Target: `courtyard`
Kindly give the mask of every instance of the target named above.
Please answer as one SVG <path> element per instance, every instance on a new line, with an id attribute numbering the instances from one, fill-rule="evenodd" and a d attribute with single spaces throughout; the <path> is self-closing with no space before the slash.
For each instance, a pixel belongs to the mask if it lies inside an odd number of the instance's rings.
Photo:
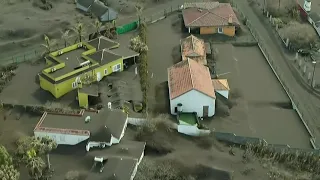
<path id="1" fill-rule="evenodd" d="M 229 44 L 219 45 L 215 45 L 217 56 L 217 75 L 221 74 L 220 78 L 228 78 L 231 93 L 236 91 L 238 95 L 234 100 L 231 95 L 231 101 L 235 101 L 236 105 L 231 108 L 229 117 L 214 117 L 207 123 L 210 128 L 214 128 L 218 131 L 227 132 L 231 132 L 241 136 L 246 136 L 264 138 L 268 143 L 277 144 L 287 144 L 292 147 L 301 148 L 310 148 L 309 136 L 297 114 L 292 108 L 288 97 L 265 60 L 258 47 L 235 47 Z"/>

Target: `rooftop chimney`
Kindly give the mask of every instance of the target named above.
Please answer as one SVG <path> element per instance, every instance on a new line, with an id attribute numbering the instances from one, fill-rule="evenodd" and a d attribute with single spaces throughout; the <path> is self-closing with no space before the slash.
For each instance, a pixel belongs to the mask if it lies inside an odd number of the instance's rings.
<path id="1" fill-rule="evenodd" d="M 231 24 L 233 23 L 232 16 L 232 14 L 230 14 L 228 19 L 228 23 Z"/>

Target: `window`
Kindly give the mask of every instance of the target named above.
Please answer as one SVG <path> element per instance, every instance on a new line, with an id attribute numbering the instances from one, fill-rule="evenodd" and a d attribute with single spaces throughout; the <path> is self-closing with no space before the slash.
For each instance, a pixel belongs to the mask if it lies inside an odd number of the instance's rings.
<path id="1" fill-rule="evenodd" d="M 77 86 L 77 82 L 72 82 L 72 88 L 76 88 Z"/>
<path id="2" fill-rule="evenodd" d="M 218 33 L 223 33 L 223 28 L 222 27 L 218 27 Z"/>
<path id="3" fill-rule="evenodd" d="M 116 64 L 118 65 L 114 65 L 113 68 L 113 72 L 117 72 L 121 70 L 121 64 Z"/>
<path id="4" fill-rule="evenodd" d="M 108 70 L 106 69 L 104 69 L 104 75 L 107 75 L 108 74 Z"/>

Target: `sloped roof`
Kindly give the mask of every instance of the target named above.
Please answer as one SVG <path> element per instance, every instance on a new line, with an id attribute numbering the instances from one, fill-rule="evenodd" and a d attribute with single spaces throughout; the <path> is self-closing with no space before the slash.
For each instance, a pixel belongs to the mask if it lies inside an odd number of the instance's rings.
<path id="1" fill-rule="evenodd" d="M 181 41 L 181 47 L 182 61 L 187 60 L 187 58 L 192 58 L 197 57 L 199 61 L 204 64 L 208 64 L 206 62 L 206 50 L 204 40 L 198 38 L 192 35 L 191 35 L 186 38 L 182 40 Z"/>
<path id="2" fill-rule="evenodd" d="M 96 17 L 100 17 L 105 14 L 108 10 L 108 7 L 103 4 L 103 3 L 99 1 L 95 1 L 92 5 L 90 9 L 90 10 Z"/>
<path id="3" fill-rule="evenodd" d="M 207 10 L 215 8 L 219 6 L 219 2 L 188 2 L 184 3 L 183 7 L 186 8 L 192 8 L 207 9 Z"/>
<path id="4" fill-rule="evenodd" d="M 85 7 L 88 8 L 93 4 L 95 0 L 77 0 L 76 2 L 80 5 Z"/>
<path id="5" fill-rule="evenodd" d="M 224 26 L 229 25 L 228 21 L 230 16 L 232 17 L 232 21 L 233 25 L 240 25 L 239 21 L 236 16 L 230 4 L 231 3 L 219 3 L 217 6 L 216 4 L 207 7 L 213 7 L 212 9 L 204 8 L 202 8 L 206 6 L 201 2 L 198 3 L 193 3 L 183 10 L 182 14 L 183 14 L 184 23 L 186 27 L 192 27 L 213 26 Z"/>
<path id="6" fill-rule="evenodd" d="M 212 82 L 213 85 L 215 90 L 230 90 L 229 85 L 227 79 L 213 79 Z"/>
<path id="7" fill-rule="evenodd" d="M 215 98 L 214 88 L 212 84 L 210 73 L 208 67 L 205 66 L 190 59 L 188 59 L 188 60 L 180 62 L 176 64 L 169 68 L 168 69 L 168 80 L 170 95 L 170 99 L 174 99 L 192 90 L 196 90 L 212 98 Z"/>

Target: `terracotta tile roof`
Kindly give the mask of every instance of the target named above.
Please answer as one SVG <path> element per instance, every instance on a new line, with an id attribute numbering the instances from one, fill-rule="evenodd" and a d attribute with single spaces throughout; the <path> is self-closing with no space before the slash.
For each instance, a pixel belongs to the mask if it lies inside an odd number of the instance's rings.
<path id="1" fill-rule="evenodd" d="M 215 90 L 230 90 L 227 79 L 213 79 L 212 82 L 213 86 Z"/>
<path id="2" fill-rule="evenodd" d="M 179 62 L 168 69 L 168 80 L 170 95 L 170 99 L 174 99 L 194 89 L 210 97 L 215 98 L 214 88 L 212 84 L 210 73 L 208 67 L 205 66 L 190 59 L 187 59 L 189 60 Z"/>
<path id="3" fill-rule="evenodd" d="M 192 35 L 191 35 L 186 38 L 180 41 L 181 47 L 181 52 L 183 62 L 189 58 L 191 58 L 191 59 L 201 63 L 204 65 L 208 64 L 207 63 L 206 56 L 206 49 L 205 45 L 204 40 L 198 38 Z"/>
<path id="4" fill-rule="evenodd" d="M 207 9 L 207 10 L 215 8 L 219 6 L 219 2 L 188 2 L 184 3 L 183 7 L 186 8 L 192 8 Z"/>
<path id="5" fill-rule="evenodd" d="M 239 21 L 236 16 L 230 4 L 231 3 L 219 3 L 218 6 L 212 7 L 214 6 L 208 6 L 214 8 L 210 9 L 204 9 L 198 8 L 203 6 L 205 5 L 198 5 L 196 4 L 201 4 L 201 2 L 199 3 L 193 3 L 194 6 L 189 5 L 186 9 L 184 9 L 182 13 L 183 13 L 184 22 L 186 27 L 192 27 L 213 26 L 224 26 L 229 25 L 228 21 L 230 16 L 232 16 L 232 19 L 233 25 L 240 25 Z"/>

